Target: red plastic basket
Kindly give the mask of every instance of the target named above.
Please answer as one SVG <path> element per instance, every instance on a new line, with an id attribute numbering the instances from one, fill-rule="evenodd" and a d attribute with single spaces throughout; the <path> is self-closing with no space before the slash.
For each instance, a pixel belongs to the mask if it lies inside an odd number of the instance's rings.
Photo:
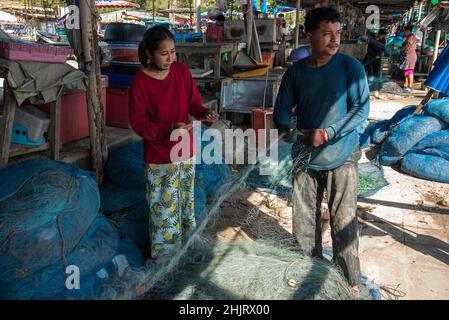
<path id="1" fill-rule="evenodd" d="M 256 146 L 263 149 L 264 148 L 269 147 L 271 143 L 270 138 L 269 130 L 275 128 L 273 117 L 273 108 L 267 108 L 265 109 L 259 108 L 252 109 L 252 114 L 251 119 L 252 127 L 256 132 Z M 259 137 L 258 130 L 262 129 L 267 130 L 265 136 L 265 141 L 259 141 Z"/>
<path id="2" fill-rule="evenodd" d="M 0 41 L 0 57 L 10 60 L 27 61 L 43 62 L 60 63 L 65 63 L 67 60 L 67 56 L 73 54 L 73 50 L 71 48 L 50 46 L 51 45 L 28 44 L 16 43 Z"/>

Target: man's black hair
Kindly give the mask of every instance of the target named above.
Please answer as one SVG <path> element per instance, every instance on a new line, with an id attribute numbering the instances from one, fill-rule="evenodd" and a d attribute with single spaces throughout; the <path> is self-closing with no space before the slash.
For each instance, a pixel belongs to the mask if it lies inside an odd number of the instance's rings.
<path id="1" fill-rule="evenodd" d="M 380 29 L 378 33 L 380 35 L 387 35 L 387 33 L 385 29 Z"/>
<path id="2" fill-rule="evenodd" d="M 306 14 L 305 23 L 305 31 L 308 33 L 314 33 L 318 29 L 321 22 L 327 22 L 325 23 L 332 22 L 330 23 L 341 22 L 341 18 L 340 13 L 336 10 L 331 8 L 323 7 L 321 8 L 317 8 L 311 11 Z"/>
<path id="3" fill-rule="evenodd" d="M 413 31 L 413 25 L 408 25 L 404 27 L 404 31 Z"/>

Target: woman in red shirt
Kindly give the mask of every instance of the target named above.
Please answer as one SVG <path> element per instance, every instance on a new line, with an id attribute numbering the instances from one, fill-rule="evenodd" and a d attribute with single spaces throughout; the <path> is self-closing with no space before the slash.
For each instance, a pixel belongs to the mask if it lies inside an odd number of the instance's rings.
<path id="1" fill-rule="evenodd" d="M 171 254 L 185 242 L 195 229 L 194 203 L 195 151 L 192 126 L 189 115 L 193 115 L 197 119 L 212 123 L 218 119 L 218 115 L 214 112 L 203 107 L 201 96 L 187 67 L 183 64 L 176 62 L 176 54 L 173 36 L 169 30 L 161 26 L 156 26 L 146 31 L 144 38 L 139 47 L 139 59 L 144 68 L 136 74 L 130 89 L 130 125 L 137 134 L 143 138 L 144 150 L 144 160 L 146 164 L 147 196 L 150 224 L 150 235 L 151 243 L 150 256 L 162 263 L 166 261 L 167 256 Z M 169 137 L 178 129 L 183 129 L 186 139 L 175 141 Z M 187 150 L 184 143 L 181 156 L 171 149 L 178 149 L 181 141 L 188 141 Z"/>

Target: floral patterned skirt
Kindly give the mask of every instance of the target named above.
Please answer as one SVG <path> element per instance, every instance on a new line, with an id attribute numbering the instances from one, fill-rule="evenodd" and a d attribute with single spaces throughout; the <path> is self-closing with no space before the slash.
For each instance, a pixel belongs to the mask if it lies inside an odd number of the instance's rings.
<path id="1" fill-rule="evenodd" d="M 182 162 L 167 164 L 146 164 L 145 170 L 147 185 L 147 200 L 150 224 L 151 258 L 156 258 L 162 255 L 171 254 L 182 246 L 193 232 L 196 226 L 194 211 L 194 189 L 195 167 L 195 159 L 193 158 Z"/>

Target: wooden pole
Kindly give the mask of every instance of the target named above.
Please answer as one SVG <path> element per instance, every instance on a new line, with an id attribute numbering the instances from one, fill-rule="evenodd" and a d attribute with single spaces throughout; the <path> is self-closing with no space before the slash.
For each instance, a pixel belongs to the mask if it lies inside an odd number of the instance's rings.
<path id="1" fill-rule="evenodd" d="M 190 23 L 190 27 L 194 26 L 193 25 L 193 20 L 192 5 L 192 0 L 189 0 L 189 7 Z"/>
<path id="2" fill-rule="evenodd" d="M 253 22 L 253 15 L 252 0 L 247 0 L 247 8 L 246 21 L 247 41 L 247 54 L 250 55 L 251 51 L 252 34 Z"/>
<path id="3" fill-rule="evenodd" d="M 103 181 L 103 166 L 107 159 L 107 146 L 105 132 L 104 114 L 103 110 L 101 95 L 100 56 L 99 58 L 98 36 L 96 26 L 98 13 L 95 7 L 95 0 L 83 0 L 79 2 L 80 8 L 80 14 L 81 28 L 83 40 L 84 63 L 88 78 L 88 90 L 86 94 L 87 103 L 90 134 L 90 158 L 92 169 L 96 172 L 97 181 L 100 185 Z"/>
<path id="4" fill-rule="evenodd" d="M 196 0 L 197 2 L 196 8 L 197 10 L 197 32 L 201 32 L 202 21 L 201 14 L 201 0 Z"/>
<path id="5" fill-rule="evenodd" d="M 425 0 L 421 0 L 418 13 L 418 23 L 420 22 L 422 13 L 423 5 L 423 1 Z"/>
<path id="6" fill-rule="evenodd" d="M 441 30 L 437 30 L 436 36 L 435 36 L 434 53 L 432 63 L 432 65 L 434 64 L 438 57 L 440 41 L 441 34 Z"/>
<path id="7" fill-rule="evenodd" d="M 18 107 L 17 102 L 13 94 L 11 89 L 8 89 L 5 99 L 3 113 L 2 117 L 0 117 L 0 164 L 0 168 L 5 167 L 8 163 L 10 146 L 14 121 L 15 113 L 16 108 Z M 7 85 L 5 80 L 5 86 Z"/>
<path id="8" fill-rule="evenodd" d="M 296 27 L 295 40 L 295 47 L 297 48 L 299 45 L 299 25 L 300 11 L 300 7 L 301 1 L 299 0 L 297 0 L 296 5 L 296 19 L 295 23 Z"/>

